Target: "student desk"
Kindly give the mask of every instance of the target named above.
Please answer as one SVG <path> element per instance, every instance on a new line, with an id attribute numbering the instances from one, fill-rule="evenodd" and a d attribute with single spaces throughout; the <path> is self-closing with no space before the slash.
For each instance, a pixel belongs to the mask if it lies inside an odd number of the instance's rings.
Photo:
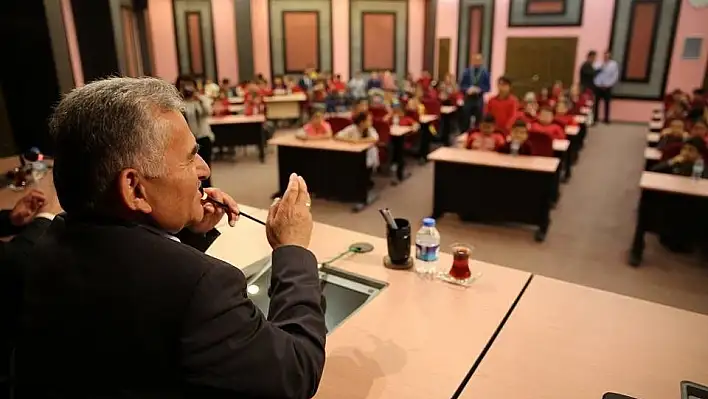
<path id="1" fill-rule="evenodd" d="M 645 158 L 645 170 L 649 170 L 661 160 L 662 155 L 661 151 L 654 147 L 647 147 L 644 152 Z"/>
<path id="2" fill-rule="evenodd" d="M 708 346 L 705 341 L 708 334 L 708 316 L 682 310 L 633 298 L 535 275 L 495 341 L 472 375 L 461 394 L 460 399 L 485 398 L 601 399 L 606 392 L 619 393 L 642 399 L 680 398 L 680 382 L 684 380 L 708 384 Z"/>
<path id="3" fill-rule="evenodd" d="M 356 203 L 354 211 L 359 211 L 376 200 L 377 195 L 369 189 L 370 172 L 366 165 L 366 155 L 368 149 L 376 145 L 376 143 L 350 143 L 332 139 L 324 140 L 303 140 L 296 138 L 294 134 L 285 134 L 271 139 L 268 143 L 278 146 L 278 157 L 279 189 L 273 196 L 282 196 L 288 184 L 290 173 L 296 173 L 304 177 L 307 183 L 309 191 L 318 197 Z"/>
<path id="4" fill-rule="evenodd" d="M 473 273 L 482 272 L 482 277 L 467 288 L 451 285 L 440 281 L 423 279 L 411 271 L 391 270 L 383 267 L 382 260 L 388 248 L 384 239 L 315 222 L 310 248 L 320 262 L 331 259 L 356 242 L 370 242 L 375 250 L 366 254 L 358 254 L 333 263 L 331 267 L 388 284 L 375 298 L 345 321 L 327 337 L 325 368 L 316 399 L 369 399 L 392 398 L 421 399 L 447 399 L 451 398 L 504 319 L 530 278 L 529 273 L 472 260 L 469 265 Z M 224 224 L 217 228 L 222 232 L 206 253 L 241 268 L 270 254 L 263 227 L 242 218 L 233 229 Z M 442 252 L 435 266 L 442 271 L 447 271 L 452 263 L 452 256 Z M 243 211 L 265 220 L 267 211 L 239 205 Z M 381 237 L 385 235 L 385 225 L 381 223 Z"/>
<path id="5" fill-rule="evenodd" d="M 456 123 L 457 117 L 456 118 L 457 111 L 457 107 L 453 105 L 449 105 L 447 106 L 441 106 L 440 112 L 441 114 L 440 128 L 441 132 L 441 138 L 443 145 L 447 146 L 451 145 L 450 139 L 453 131 L 453 127 Z"/>
<path id="6" fill-rule="evenodd" d="M 235 97 L 229 97 L 228 100 L 230 104 L 243 104 L 245 100 L 244 101 L 244 97 L 237 96 Z"/>
<path id="7" fill-rule="evenodd" d="M 660 141 L 660 133 L 656 133 L 652 132 L 647 134 L 647 145 L 650 147 L 655 147 L 657 146 L 659 141 Z"/>
<path id="8" fill-rule="evenodd" d="M 571 176 L 571 163 L 569 157 L 569 153 L 570 141 L 562 139 L 554 139 L 552 143 L 554 152 L 554 156 L 561 160 L 561 168 L 563 172 L 563 180 L 568 180 Z M 468 133 L 463 133 L 458 136 L 455 141 L 456 141 L 455 146 L 458 148 L 464 148 L 468 137 Z"/>
<path id="9" fill-rule="evenodd" d="M 245 108 L 245 106 L 241 104 L 236 104 L 238 105 L 230 105 L 229 104 L 228 109 L 231 114 L 236 114 L 244 112 Z"/>
<path id="10" fill-rule="evenodd" d="M 674 226 L 680 223 L 685 223 L 685 228 L 694 237 L 705 237 L 705 227 L 708 223 L 708 180 L 704 179 L 694 180 L 688 177 L 644 171 L 640 180 L 641 194 L 637 214 L 637 218 L 634 237 L 630 253 L 629 263 L 635 267 L 641 264 L 645 244 L 644 239 L 645 232 L 660 232 L 669 223 Z"/>
<path id="11" fill-rule="evenodd" d="M 266 105 L 266 114 L 269 119 L 299 119 L 301 114 L 301 103 L 307 100 L 307 97 L 305 93 L 294 93 L 292 94 L 288 94 L 265 97 L 264 101 Z"/>
<path id="12" fill-rule="evenodd" d="M 525 223 L 539 226 L 534 239 L 544 241 L 550 221 L 550 210 L 558 191 L 560 162 L 557 158 L 528 156 L 515 156 L 485 151 L 473 151 L 457 148 L 443 147 L 430 154 L 429 158 L 435 162 L 434 181 L 434 196 L 432 216 L 437 219 L 446 212 L 455 212 L 464 220 Z"/>
<path id="13" fill-rule="evenodd" d="M 390 131 L 392 150 L 392 157 L 393 163 L 397 165 L 396 176 L 396 184 L 405 180 L 410 177 L 410 173 L 405 173 L 405 136 L 415 131 L 412 126 L 399 126 L 392 126 Z"/>
<path id="14" fill-rule="evenodd" d="M 654 132 L 658 133 L 663 129 L 664 125 L 662 121 L 651 121 L 649 124 L 649 130 L 652 132 Z"/>
<path id="15" fill-rule="evenodd" d="M 224 146 L 229 147 L 252 145 L 257 145 L 259 152 L 259 158 L 261 162 L 265 162 L 265 144 L 266 138 L 263 124 L 266 120 L 264 115 L 255 115 L 251 116 L 239 115 L 227 115 L 229 116 L 210 117 L 209 122 L 215 137 L 214 147 Z"/>

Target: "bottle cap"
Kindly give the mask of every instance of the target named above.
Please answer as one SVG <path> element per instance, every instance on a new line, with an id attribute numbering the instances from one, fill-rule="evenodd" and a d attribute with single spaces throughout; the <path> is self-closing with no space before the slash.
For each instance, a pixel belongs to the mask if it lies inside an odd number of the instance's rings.
<path id="1" fill-rule="evenodd" d="M 423 225 L 426 227 L 435 227 L 436 223 L 435 219 L 431 218 L 424 218 L 423 221 Z"/>

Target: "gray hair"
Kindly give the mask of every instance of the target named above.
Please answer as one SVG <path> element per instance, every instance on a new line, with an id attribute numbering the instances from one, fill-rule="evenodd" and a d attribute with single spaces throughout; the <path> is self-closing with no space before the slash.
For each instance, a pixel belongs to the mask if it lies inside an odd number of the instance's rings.
<path id="1" fill-rule="evenodd" d="M 163 158 L 169 139 L 166 120 L 157 116 L 159 112 L 181 111 L 183 106 L 181 95 L 172 84 L 156 78 L 133 78 L 115 77 L 93 82 L 74 90 L 64 97 L 55 110 L 50 121 L 50 131 L 55 141 L 54 182 L 61 205 L 69 213 L 94 213 L 106 198 L 120 172 L 127 168 L 134 168 L 147 177 L 158 177 L 166 172 Z"/>

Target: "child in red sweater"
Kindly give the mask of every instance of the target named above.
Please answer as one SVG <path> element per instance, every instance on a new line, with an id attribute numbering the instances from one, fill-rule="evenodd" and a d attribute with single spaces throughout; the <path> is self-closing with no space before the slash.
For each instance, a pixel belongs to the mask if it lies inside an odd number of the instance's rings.
<path id="1" fill-rule="evenodd" d="M 529 127 L 529 131 L 542 133 L 547 135 L 554 139 L 566 139 L 566 135 L 562 127 L 554 122 L 554 116 L 553 109 L 549 107 L 542 107 L 539 113 L 538 121 L 533 123 Z"/>
<path id="2" fill-rule="evenodd" d="M 575 120 L 575 115 L 570 114 L 569 104 L 565 101 L 560 101 L 556 104 L 555 113 L 555 117 L 554 122 L 560 125 L 564 129 L 568 126 L 577 126 L 577 122 Z"/>
<path id="3" fill-rule="evenodd" d="M 509 132 L 516 119 L 519 104 L 518 100 L 511 92 L 511 82 L 509 78 L 502 76 L 497 81 L 498 94 L 489 100 L 487 104 L 487 108 L 485 113 L 493 116 L 496 122 L 496 127 L 504 133 Z"/>
<path id="4" fill-rule="evenodd" d="M 521 120 L 517 120 L 514 124 L 511 131 L 510 138 L 505 144 L 497 149 L 498 152 L 507 154 L 518 155 L 533 155 L 533 148 L 531 143 L 528 139 L 528 135 L 527 124 Z"/>
<path id="5" fill-rule="evenodd" d="M 506 143 L 503 135 L 497 131 L 494 117 L 491 115 L 485 115 L 480 123 L 479 130 L 469 130 L 465 148 L 469 149 L 487 151 L 495 151 Z"/>

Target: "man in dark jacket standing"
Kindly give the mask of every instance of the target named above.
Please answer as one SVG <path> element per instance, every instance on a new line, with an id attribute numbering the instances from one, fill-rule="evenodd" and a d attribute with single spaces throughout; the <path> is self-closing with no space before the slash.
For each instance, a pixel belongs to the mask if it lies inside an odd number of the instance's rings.
<path id="1" fill-rule="evenodd" d="M 65 216 L 57 217 L 36 246 L 28 263 L 19 343 L 15 354 L 20 398 L 308 398 L 315 395 L 324 365 L 325 325 L 316 259 L 308 247 L 312 228 L 310 199 L 304 180 L 294 174 L 282 199 L 271 206 L 264 231 L 273 249 L 270 310 L 267 319 L 247 297 L 245 276 L 238 268 L 202 253 L 219 234 L 213 227 L 226 215 L 233 226 L 240 211 L 232 198 L 217 188 L 204 189 L 208 196 L 227 205 L 227 212 L 202 198 L 199 183 L 211 174 L 180 111 L 182 101 L 176 89 L 168 83 L 154 78 L 110 78 L 74 90 L 60 102 L 50 124 L 56 143 L 54 181 Z"/>
<path id="2" fill-rule="evenodd" d="M 595 70 L 595 64 L 597 56 L 597 52 L 593 50 L 587 53 L 586 61 L 582 65 L 580 69 L 580 83 L 581 89 L 584 94 L 587 90 L 594 91 L 594 80 L 599 70 Z"/>

